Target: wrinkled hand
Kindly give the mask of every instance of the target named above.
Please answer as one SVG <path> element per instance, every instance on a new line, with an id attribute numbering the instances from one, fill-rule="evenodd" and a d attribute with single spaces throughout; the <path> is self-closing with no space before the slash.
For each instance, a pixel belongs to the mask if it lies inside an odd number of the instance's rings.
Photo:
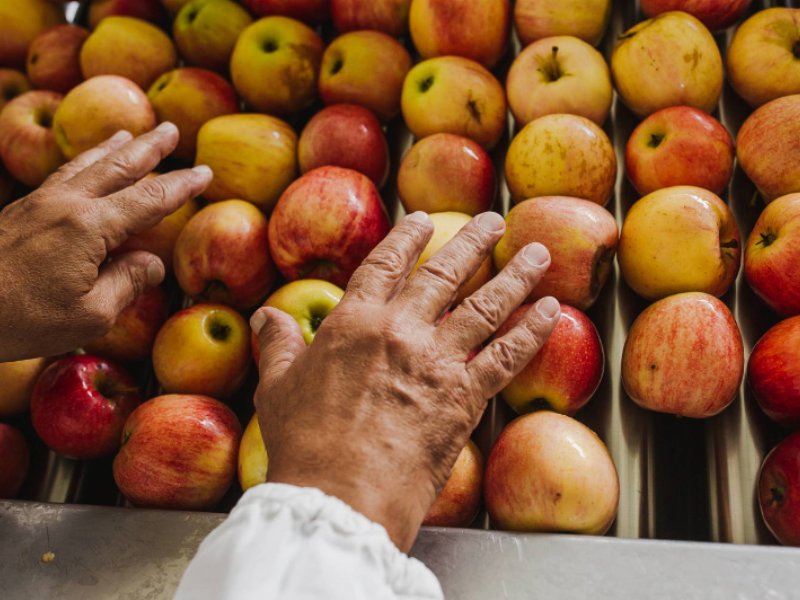
<path id="1" fill-rule="evenodd" d="M 434 231 L 428 216 L 416 213 L 404 219 L 371 254 L 353 276 L 342 301 L 323 322 L 312 345 L 306 348 L 298 324 L 289 316 L 273 308 L 260 309 L 252 318 L 253 330 L 259 333 L 261 379 L 255 402 L 270 461 L 268 481 L 321 488 L 385 527 L 399 548 L 408 551 L 429 508 L 446 481 L 457 456 L 478 423 L 489 398 L 499 392 L 537 353 L 559 318 L 559 306 L 555 299 L 545 298 L 512 330 L 495 340 L 468 362 L 469 351 L 490 338 L 516 307 L 524 301 L 550 265 L 549 252 L 539 244 L 528 245 L 494 279 L 458 306 L 444 323 L 437 324 L 454 299 L 459 286 L 475 272 L 504 233 L 504 220 L 494 212 L 478 216 L 409 279 L 408 275 Z"/>
<path id="2" fill-rule="evenodd" d="M 63 166 L 30 195 L 6 207 L 0 215 L 0 362 L 70 351 L 108 331 L 120 313 L 135 297 L 163 280 L 166 269 L 159 258 L 147 252 L 136 251 L 109 258 L 109 254 L 131 235 L 152 227 L 190 198 L 199 195 L 212 180 L 212 172 L 206 167 L 173 172 L 148 180 L 141 180 L 176 148 L 179 131 L 171 124 L 164 124 L 157 129 L 134 140 L 128 132 L 122 132 Z"/>

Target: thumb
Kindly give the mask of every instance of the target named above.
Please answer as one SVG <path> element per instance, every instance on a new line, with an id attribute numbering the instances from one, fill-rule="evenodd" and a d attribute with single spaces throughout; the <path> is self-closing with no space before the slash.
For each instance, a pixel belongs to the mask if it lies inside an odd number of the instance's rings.
<path id="1" fill-rule="evenodd" d="M 134 251 L 111 257 L 100 269 L 96 283 L 90 294 L 94 296 L 92 300 L 103 306 L 107 306 L 117 315 L 143 293 L 161 283 L 165 275 L 165 268 L 160 258 L 148 252 L 142 251 Z"/>
<path id="2" fill-rule="evenodd" d="M 268 388 L 287 371 L 296 358 L 306 347 L 299 324 L 287 313 L 272 307 L 260 308 L 252 317 L 250 322 L 252 330 L 257 336 L 260 354 L 259 365 L 259 374 L 263 385 Z"/>

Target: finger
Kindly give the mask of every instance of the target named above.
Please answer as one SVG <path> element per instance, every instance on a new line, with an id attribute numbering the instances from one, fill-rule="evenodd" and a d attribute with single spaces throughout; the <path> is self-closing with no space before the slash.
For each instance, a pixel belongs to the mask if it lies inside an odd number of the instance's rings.
<path id="1" fill-rule="evenodd" d="M 533 358 L 539 351 L 552 332 L 560 317 L 560 306 L 556 298 L 546 297 L 537 302 L 515 326 L 504 335 L 494 340 L 466 365 L 467 373 L 483 399 L 487 399 L 499 393 Z"/>
<path id="2" fill-rule="evenodd" d="M 534 243 L 526 246 L 516 255 L 496 277 L 462 302 L 453 312 L 449 319 L 438 328 L 436 336 L 461 349 L 471 349 L 488 339 L 506 320 L 509 316 L 530 294 L 542 278 L 550 264 L 550 254 L 542 244 Z"/>
<path id="3" fill-rule="evenodd" d="M 432 257 L 414 273 L 398 296 L 397 301 L 406 306 L 416 314 L 432 323 L 439 318 L 452 301 L 461 285 L 472 276 L 486 259 L 494 246 L 502 236 L 505 229 L 505 222 L 498 213 L 488 212 L 477 216 L 468 223 Z"/>
<path id="4" fill-rule="evenodd" d="M 141 294 L 158 285 L 163 281 L 165 274 L 165 269 L 161 260 L 156 256 L 150 253 L 142 251 L 136 251 L 119 255 L 109 259 L 101 268 L 96 282 L 87 299 L 90 305 L 101 308 L 101 312 L 111 313 L 115 320 L 118 315 Z"/>
<path id="5" fill-rule="evenodd" d="M 142 179 L 135 185 L 108 197 L 94 200 L 93 209 L 98 228 L 105 236 L 108 249 L 112 250 L 124 242 L 130 235 L 141 232 L 154 226 L 189 200 L 201 194 L 207 187 L 213 178 L 213 172 L 206 166 L 199 166 L 194 168 L 167 173 L 154 178 Z"/>
<path id="6" fill-rule="evenodd" d="M 286 313 L 273 307 L 260 308 L 251 318 L 250 324 L 253 331 L 257 336 L 260 353 L 259 372 L 261 384 L 267 389 L 284 374 L 298 356 L 306 347 L 300 327 L 296 320 Z"/>
<path id="7" fill-rule="evenodd" d="M 403 284 L 433 234 L 433 226 L 427 214 L 419 211 L 406 216 L 401 221 L 367 257 L 351 277 L 347 287 L 347 292 L 365 299 L 385 302 L 391 299 Z"/>
<path id="8" fill-rule="evenodd" d="M 176 148 L 179 137 L 178 130 L 174 124 L 165 122 L 152 131 L 140 136 L 102 158 L 72 178 L 69 183 L 79 186 L 84 191 L 92 195 L 101 197 L 124 189 L 134 184 L 157 167 L 159 163 Z"/>
<path id="9" fill-rule="evenodd" d="M 120 131 L 104 142 L 97 146 L 81 154 L 71 161 L 63 165 L 44 182 L 42 187 L 62 184 L 76 176 L 78 174 L 105 157 L 111 152 L 117 150 L 133 139 L 132 133 L 126 131 Z"/>

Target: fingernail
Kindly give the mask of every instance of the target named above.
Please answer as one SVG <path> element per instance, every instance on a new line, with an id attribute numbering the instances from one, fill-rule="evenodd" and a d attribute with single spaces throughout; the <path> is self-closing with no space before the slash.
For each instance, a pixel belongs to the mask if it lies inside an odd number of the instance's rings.
<path id="1" fill-rule="evenodd" d="M 213 172 L 211 168 L 206 165 L 198 165 L 193 168 L 192 171 L 197 174 L 202 176 L 209 177 L 213 177 Z"/>
<path id="2" fill-rule="evenodd" d="M 165 121 L 158 126 L 155 131 L 162 133 L 171 133 L 177 131 L 177 127 L 171 122 Z"/>
<path id="3" fill-rule="evenodd" d="M 423 224 L 430 222 L 430 218 L 429 218 L 428 214 L 422 211 L 417 211 L 412 213 L 407 216 L 407 220 L 418 223 Z"/>
<path id="4" fill-rule="evenodd" d="M 560 314 L 560 304 L 554 297 L 545 297 L 536 303 L 536 310 L 544 317 L 550 321 Z"/>
<path id="5" fill-rule="evenodd" d="M 154 260 L 148 264 L 146 271 L 148 285 L 152 287 L 158 285 L 164 278 L 164 267 L 160 260 Z"/>
<path id="6" fill-rule="evenodd" d="M 491 211 L 480 214 L 475 219 L 475 221 L 479 227 L 488 232 L 496 232 L 504 228 L 505 222 L 501 215 L 495 212 Z"/>
<path id="7" fill-rule="evenodd" d="M 131 133 L 125 130 L 120 130 L 111 137 L 110 141 L 114 142 L 118 142 L 130 140 L 133 137 Z"/>
<path id="8" fill-rule="evenodd" d="M 549 253 L 543 245 L 539 243 L 533 243 L 528 245 L 523 249 L 522 254 L 523 257 L 530 265 L 538 267 L 545 265 L 550 258 Z"/>
<path id="9" fill-rule="evenodd" d="M 252 316 L 250 320 L 250 325 L 253 332 L 258 336 L 266 321 L 266 317 L 262 310 L 257 310 Z"/>

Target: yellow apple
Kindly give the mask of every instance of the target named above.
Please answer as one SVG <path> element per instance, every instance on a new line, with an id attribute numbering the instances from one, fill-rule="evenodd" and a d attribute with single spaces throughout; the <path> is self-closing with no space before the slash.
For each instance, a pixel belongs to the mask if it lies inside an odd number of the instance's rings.
<path id="1" fill-rule="evenodd" d="M 245 429 L 241 439 L 238 454 L 238 478 L 243 491 L 262 483 L 266 482 L 268 467 L 268 456 L 256 414 L 254 414 Z"/>
<path id="2" fill-rule="evenodd" d="M 494 147 L 505 132 L 507 108 L 504 89 L 491 73 L 478 63 L 461 57 L 448 56 L 430 59 L 419 63 L 408 73 L 403 86 L 401 102 L 403 116 L 408 127 L 418 139 L 438 133 L 450 133 L 467 137 L 477 142 L 487 149 Z"/>
<path id="3" fill-rule="evenodd" d="M 23 69 L 25 65 L 28 48 L 33 39 L 41 32 L 50 27 L 65 22 L 64 7 L 45 0 L 1 0 L 0 5 L 0 67 L 9 67 Z"/>
<path id="4" fill-rule="evenodd" d="M 426 515 L 423 525 L 430 526 L 455 527 L 467 527 L 474 519 L 478 511 L 481 501 L 484 463 L 482 454 L 475 444 L 470 440 L 460 453 L 451 471 L 450 477 Z"/>
<path id="5" fill-rule="evenodd" d="M 49 362 L 45 357 L 12 362 L 0 363 L 0 417 L 4 418 L 16 415 L 28 410 L 33 389 L 38 378 Z"/>
<path id="6" fill-rule="evenodd" d="M 624 279 L 635 292 L 651 301 L 682 292 L 703 292 L 719 296 L 725 294 L 735 279 L 740 267 L 741 247 L 740 236 L 734 216 L 728 207 L 718 196 L 704 189 L 690 186 L 681 186 L 661 189 L 646 196 L 634 204 L 625 217 L 618 249 L 620 265 Z"/>
<path id="7" fill-rule="evenodd" d="M 13 69 L 0 68 L 0 112 L 8 102 L 31 89 L 31 85 L 24 73 Z"/>
<path id="8" fill-rule="evenodd" d="M 305 279 L 288 283 L 277 290 L 265 301 L 264 306 L 274 307 L 285 312 L 294 318 L 300 326 L 306 344 L 310 344 L 323 320 L 338 304 L 344 294 L 343 290 L 337 286 L 327 281 L 311 279 Z"/>
<path id="9" fill-rule="evenodd" d="M 136 18 L 121 16 L 104 18 L 82 46 L 80 57 L 81 70 L 87 79 L 100 75 L 118 75 L 130 79 L 145 91 L 161 75 L 175 68 L 177 61 L 176 51 L 171 40 L 161 29 L 150 23 Z"/>
<path id="10" fill-rule="evenodd" d="M 173 23 L 173 36 L 177 47 L 182 57 L 191 65 L 224 72 L 228 68 L 231 56 L 237 40 L 241 34 L 253 21 L 251 16 L 242 6 L 231 0 L 193 0 L 182 8 Z"/>
<path id="11" fill-rule="evenodd" d="M 641 119 L 661 109 L 678 105 L 686 105 L 701 109 L 709 113 L 715 110 L 721 94 L 723 82 L 723 63 L 714 37 L 700 21 L 687 13 L 677 11 L 664 13 L 652 19 L 639 23 L 621 35 L 612 53 L 611 68 L 617 91 L 626 105 Z"/>
<path id="12" fill-rule="evenodd" d="M 595 46 L 602 40 L 610 19 L 612 4 L 611 0 L 517 0 L 514 12 L 514 20 L 517 33 L 523 46 L 545 37 L 568 35 L 577 37 Z"/>
<path id="13" fill-rule="evenodd" d="M 203 125 L 198 134 L 196 165 L 207 164 L 214 172 L 214 179 L 203 196 L 211 202 L 237 198 L 251 202 L 266 212 L 271 210 L 283 192 L 296 177 L 298 169 L 297 160 L 297 135 L 289 125 L 278 118 L 259 114 L 242 114 L 217 117 Z"/>
<path id="14" fill-rule="evenodd" d="M 605 132 L 590 120 L 576 115 L 554 114 L 537 118 L 524 127 L 511 143 L 505 161 L 506 180 L 513 200 L 517 202 L 530 198 L 560 195 L 584 198 L 605 207 L 612 194 L 616 180 L 617 170 L 616 156 L 612 145 Z"/>
<path id="15" fill-rule="evenodd" d="M 430 213 L 430 219 L 434 227 L 434 232 L 430 240 L 420 256 L 414 268 L 414 272 L 437 252 L 458 233 L 458 231 L 472 219 L 471 215 L 455 212 Z M 493 275 L 493 270 L 491 258 L 487 258 L 474 275 L 460 287 L 454 305 L 472 294 L 489 281 Z"/>

